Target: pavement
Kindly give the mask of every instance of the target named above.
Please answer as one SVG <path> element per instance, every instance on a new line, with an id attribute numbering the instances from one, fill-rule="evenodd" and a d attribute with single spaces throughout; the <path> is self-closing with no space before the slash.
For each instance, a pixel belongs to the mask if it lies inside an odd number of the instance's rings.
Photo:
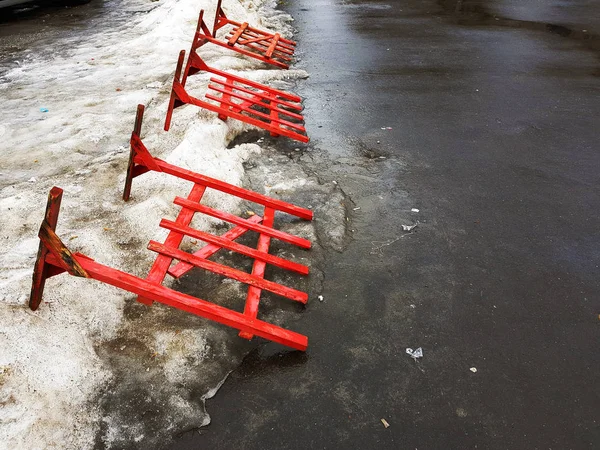
<path id="1" fill-rule="evenodd" d="M 136 3 L 127 3 L 122 0 L 34 0 L 34 1 L 10 8 L 0 8 L 0 82 L 4 81 L 2 77 L 9 67 L 20 63 L 32 56 L 50 58 L 68 52 L 77 40 L 83 39 L 88 35 L 116 28 L 124 24 L 136 14 L 143 14 L 154 7 L 152 3 L 142 6 Z M 47 44 L 72 39 L 69 46 L 62 48 Z"/>
<path id="2" fill-rule="evenodd" d="M 383 1 L 296 0 L 283 6 L 295 17 L 300 59 L 297 66 L 312 74 L 297 87 L 305 98 L 305 115 L 312 144 L 299 161 L 325 183 L 336 182 L 346 195 L 348 240 L 343 251 L 328 251 L 322 303 L 314 297 L 303 315 L 291 328 L 310 336 L 307 353 L 289 352 L 269 343 L 252 352 L 207 405 L 213 424 L 181 435 L 170 449 L 443 448 L 527 448 L 580 449 L 600 447 L 600 359 L 598 351 L 600 272 L 599 114 L 600 104 L 598 5 L 583 0 L 575 2 L 425 0 Z M 414 361 L 405 348 L 423 348 L 423 357 Z M 409 233 L 401 225 L 416 225 Z"/>

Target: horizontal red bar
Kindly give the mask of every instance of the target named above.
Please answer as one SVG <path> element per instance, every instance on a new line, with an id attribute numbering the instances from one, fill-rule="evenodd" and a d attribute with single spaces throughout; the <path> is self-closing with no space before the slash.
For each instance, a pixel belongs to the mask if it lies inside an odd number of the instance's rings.
<path id="1" fill-rule="evenodd" d="M 253 223 L 248 220 L 222 211 L 216 210 L 207 206 L 190 202 L 186 199 L 180 197 L 176 197 L 174 203 L 180 206 L 194 210 L 226 221 L 275 238 L 307 249 L 311 247 L 311 243 L 309 240 L 271 228 L 258 224 Z"/>
<path id="2" fill-rule="evenodd" d="M 227 79 L 230 79 L 241 84 L 244 84 L 263 91 L 269 92 L 287 100 L 300 103 L 302 99 L 298 96 L 287 92 L 276 89 L 266 85 L 231 74 L 208 66 L 199 56 L 195 51 L 190 57 L 193 60 L 194 66 L 202 67 L 202 70 L 204 70 Z"/>
<path id="3" fill-rule="evenodd" d="M 277 125 L 273 125 L 251 116 L 237 112 L 228 108 L 225 108 L 218 105 L 192 97 L 188 95 L 183 96 L 182 88 L 175 86 L 174 89 L 177 94 L 180 98 L 184 98 L 186 103 L 198 106 L 214 112 L 220 114 L 245 122 L 279 135 L 283 135 L 288 137 L 305 143 L 309 141 L 308 136 L 286 129 L 282 128 Z"/>
<path id="4" fill-rule="evenodd" d="M 234 85 L 233 89 L 253 95 L 262 98 L 267 99 L 271 101 L 282 105 L 294 110 L 298 111 L 302 111 L 303 108 L 301 104 L 288 102 L 277 97 L 266 93 L 262 91 L 254 91 L 238 85 Z M 227 85 L 227 81 L 215 77 L 211 77 L 210 81 L 223 85 Z"/>
<path id="5" fill-rule="evenodd" d="M 253 248 L 198 230 L 192 228 L 188 226 L 181 226 L 171 220 L 161 219 L 160 226 L 169 230 L 183 234 L 216 245 L 265 262 L 278 267 L 305 275 L 309 273 L 309 267 L 276 256 L 263 251 L 259 251 Z"/>
<path id="6" fill-rule="evenodd" d="M 259 60 L 266 63 L 285 69 L 289 69 L 289 65 L 285 62 L 274 59 L 269 59 L 263 56 L 261 52 L 251 51 L 237 45 L 229 46 L 226 42 L 203 33 L 197 33 L 191 49 L 197 49 L 206 41 L 230 50 L 233 50 L 239 53 Z M 291 61 L 291 58 L 287 59 Z"/>
<path id="7" fill-rule="evenodd" d="M 251 319 L 240 313 L 195 297 L 175 291 L 158 284 L 150 284 L 145 280 L 98 263 L 81 254 L 75 253 L 74 257 L 90 276 L 94 279 L 138 295 L 197 315 L 267 339 L 298 350 L 305 351 L 309 342 L 306 336 L 279 327 L 257 319 Z M 46 259 L 50 264 L 59 265 L 54 256 L 50 255 Z"/>
<path id="8" fill-rule="evenodd" d="M 274 36 L 270 35 L 259 35 L 255 33 L 244 32 L 241 37 L 237 41 L 237 45 L 244 46 L 255 49 L 269 59 L 267 52 L 269 48 L 269 42 L 274 42 Z M 286 45 L 282 45 L 280 41 L 275 42 L 274 57 L 282 59 L 287 61 L 291 61 L 291 57 L 294 53 L 294 49 Z"/>
<path id="9" fill-rule="evenodd" d="M 265 51 L 266 50 L 264 45 L 259 43 L 260 44 L 252 44 L 248 43 L 250 44 L 246 44 L 243 46 L 253 50 L 259 54 L 264 55 Z M 286 62 L 291 62 L 292 58 L 288 56 L 285 56 L 285 54 L 279 52 L 279 49 L 275 55 L 277 59 L 273 58 L 266 58 L 266 56 L 262 56 L 266 61 L 275 61 L 278 59 L 280 59 Z"/>
<path id="10" fill-rule="evenodd" d="M 230 96 L 243 101 L 243 102 L 239 104 L 239 110 L 251 112 L 256 112 L 250 107 L 253 106 L 262 107 L 271 111 L 275 111 L 282 114 L 297 120 L 304 121 L 304 117 L 301 115 L 279 107 L 274 101 L 272 105 L 270 102 L 271 99 L 267 96 L 260 96 L 254 95 L 254 98 L 249 97 L 240 94 L 234 91 L 239 89 L 233 85 L 229 90 L 210 84 L 209 84 L 208 88 L 220 93 Z M 234 105 L 233 101 L 227 104 Z M 269 103 L 265 103 L 264 100 L 269 101 Z M 301 128 L 305 131 L 304 127 Z"/>
<path id="11" fill-rule="evenodd" d="M 150 241 L 148 245 L 148 249 L 181 261 L 185 261 L 196 266 L 241 282 L 247 284 L 257 287 L 305 304 L 308 300 L 308 294 L 304 292 L 281 285 L 277 283 L 260 278 L 239 270 L 208 260 L 196 257 L 193 255 L 175 248 L 168 247 L 155 241 Z"/>
<path id="12" fill-rule="evenodd" d="M 312 220 L 313 214 L 311 210 L 305 209 L 283 201 L 279 200 L 248 190 L 224 182 L 216 179 L 175 166 L 157 158 L 154 158 L 158 166 L 162 172 L 196 183 L 203 185 L 209 188 L 217 190 L 247 200 L 266 206 L 271 207 L 275 209 L 303 219 Z"/>
<path id="13" fill-rule="evenodd" d="M 250 107 L 239 104 L 234 103 L 231 101 L 226 100 L 221 97 L 217 97 L 210 94 L 206 92 L 205 97 L 209 99 L 220 103 L 225 104 L 231 107 L 240 109 L 240 110 L 249 114 L 253 114 L 266 120 L 265 125 L 276 123 L 280 126 L 283 126 L 297 130 L 300 132 L 306 132 L 305 128 L 300 124 L 287 121 L 284 119 L 274 118 L 267 114 L 255 110 Z M 282 131 L 286 131 L 279 128 L 276 132 L 283 134 Z M 280 112 L 285 113 L 282 109 Z"/>
<path id="14" fill-rule="evenodd" d="M 259 35 L 268 35 L 270 34 L 266 32 L 252 27 L 247 27 L 245 31 L 248 33 L 253 33 Z M 285 38 L 280 38 L 280 41 L 289 46 L 292 47 L 296 46 L 298 44 L 295 42 Z M 227 23 L 228 23 L 235 26 L 234 30 L 241 25 L 241 23 L 233 21 L 227 19 Z"/>
<path id="15" fill-rule="evenodd" d="M 179 278 L 193 268 L 194 266 L 186 262 L 180 262 L 168 270 L 168 273 L 175 278 Z M 193 254 L 198 257 L 207 259 L 221 249 L 220 245 L 208 244 Z M 240 226 L 236 226 L 220 237 L 229 240 L 235 240 L 248 231 L 248 229 Z M 258 215 L 254 215 L 247 219 L 255 223 L 260 223 L 263 219 Z"/>
<path id="16" fill-rule="evenodd" d="M 246 45 L 245 44 L 258 42 L 262 41 L 266 41 L 272 39 L 272 36 L 270 35 L 264 35 L 259 37 L 253 38 L 248 38 L 242 42 L 238 42 L 242 45 Z M 235 33 L 237 34 L 239 32 L 239 28 Z"/>

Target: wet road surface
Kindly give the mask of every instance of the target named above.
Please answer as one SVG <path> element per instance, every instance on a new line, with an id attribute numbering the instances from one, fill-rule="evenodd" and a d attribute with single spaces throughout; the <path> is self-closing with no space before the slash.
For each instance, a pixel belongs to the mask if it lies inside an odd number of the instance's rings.
<path id="1" fill-rule="evenodd" d="M 312 75 L 298 87 L 307 100 L 305 114 L 313 144 L 300 161 L 327 182 L 336 181 L 348 197 L 348 245 L 342 253 L 330 252 L 325 274 L 324 302 L 314 299 L 293 329 L 309 335 L 309 350 L 303 355 L 268 344 L 251 354 L 207 405 L 213 422 L 209 427 L 182 435 L 171 448 L 309 449 L 313 448 L 598 448 L 600 393 L 599 320 L 600 304 L 600 173 L 599 132 L 600 95 L 597 6 L 589 2 L 541 2 L 395 1 L 340 2 L 335 0 L 296 0 L 287 8 L 297 20 L 300 66 Z M 415 362 L 406 352 L 406 347 L 423 347 L 424 356 Z M 401 225 L 419 224 L 411 233 L 402 232 Z"/>
<path id="2" fill-rule="evenodd" d="M 26 3 L 13 8 L 0 8 L 0 82 L 3 73 L 30 58 L 48 58 L 62 52 L 67 52 L 88 36 L 108 28 L 113 29 L 123 24 L 135 14 L 144 14 L 156 5 L 152 2 L 113 0 L 92 0 L 86 3 L 82 0 L 77 5 L 77 0 L 57 0 Z"/>

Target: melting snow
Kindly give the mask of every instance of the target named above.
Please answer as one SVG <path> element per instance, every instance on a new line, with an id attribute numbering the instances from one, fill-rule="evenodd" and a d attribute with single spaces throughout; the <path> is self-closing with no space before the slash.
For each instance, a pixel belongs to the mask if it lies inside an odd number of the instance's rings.
<path id="1" fill-rule="evenodd" d="M 57 232 L 71 248 L 85 253 L 103 263 L 144 276 L 154 256 L 143 249 L 147 240 L 164 238 L 158 226 L 159 218 L 173 216 L 176 209 L 171 202 L 175 195 L 185 195 L 188 184 L 151 173 L 133 181 L 133 199 L 125 205 L 120 198 L 128 155 L 126 150 L 137 103 L 147 104 L 142 136 L 152 153 L 182 166 L 238 184 L 244 174 L 242 162 L 261 148 L 251 143 L 227 150 L 227 142 L 249 127 L 231 120 L 225 123 L 193 107 L 177 109 L 170 133 L 161 132 L 178 51 L 189 48 L 200 7 L 205 9 L 208 17 L 214 16 L 214 0 L 161 0 L 157 7 L 121 26 L 52 43 L 56 51 L 49 57 L 30 57 L 6 72 L 0 80 L 0 95 L 3 100 L 0 112 L 0 354 L 0 448 L 92 448 L 102 417 L 94 401 L 103 385 L 111 379 L 111 371 L 96 354 L 95 345 L 115 338 L 122 322 L 125 299 L 132 299 L 121 291 L 99 283 L 63 276 L 48 280 L 41 309 L 34 313 L 26 307 L 38 242 L 36 237 L 49 189 L 56 184 L 65 190 Z M 201 362 L 208 352 L 203 335 L 178 335 L 166 330 L 153 336 L 157 354 L 166 359 L 163 369 L 169 382 L 181 382 L 179 362 L 182 353 L 193 353 L 193 363 Z M 259 63 L 215 46 L 206 46 L 200 51 L 209 64 L 222 69 L 238 71 L 257 81 L 289 80 L 307 76 L 303 71 L 264 70 Z M 223 4 L 229 16 L 289 35 L 288 16 L 278 12 L 262 14 L 275 4 L 266 0 L 228 1 Z M 235 209 L 235 202 L 214 195 L 207 200 L 225 209 Z M 186 399 L 173 397 L 173 405 L 198 413 Z M 189 87 L 202 89 L 208 80 L 204 77 L 191 78 Z M 144 440 L 144 429 L 130 429 L 134 440 Z M 116 438 L 106 435 L 105 444 L 110 446 Z"/>

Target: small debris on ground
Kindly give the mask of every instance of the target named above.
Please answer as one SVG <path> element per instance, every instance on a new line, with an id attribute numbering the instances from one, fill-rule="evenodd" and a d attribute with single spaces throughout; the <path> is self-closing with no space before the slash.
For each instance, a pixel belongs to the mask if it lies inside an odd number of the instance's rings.
<path id="1" fill-rule="evenodd" d="M 416 208 L 412 208 L 411 211 L 412 212 L 418 213 L 419 211 L 420 210 Z"/>
<path id="2" fill-rule="evenodd" d="M 33 183 L 37 182 L 37 179 L 35 177 L 31 177 L 28 181 L 28 182 Z"/>
<path id="3" fill-rule="evenodd" d="M 381 127 L 382 130 L 392 130 L 392 127 Z"/>
<path id="4" fill-rule="evenodd" d="M 353 208 L 353 211 L 356 211 L 362 209 L 360 207 L 357 207 Z"/>
<path id="5" fill-rule="evenodd" d="M 381 421 L 384 427 L 385 428 L 387 429 L 390 425 L 384 418 L 381 418 Z"/>
<path id="6" fill-rule="evenodd" d="M 417 224 L 411 225 L 404 225 L 403 223 L 402 227 L 403 231 L 407 231 L 408 232 L 412 230 L 416 227 L 417 227 L 418 223 Z"/>
<path id="7" fill-rule="evenodd" d="M 49 112 L 49 109 L 44 107 L 41 107 L 40 110 L 40 112 L 45 113 Z"/>
<path id="8" fill-rule="evenodd" d="M 319 301 L 322 302 L 324 301 L 324 297 L 321 295 L 319 295 L 318 298 Z"/>
<path id="9" fill-rule="evenodd" d="M 477 372 L 477 368 L 475 367 L 471 367 L 470 370 L 471 372 L 475 373 Z"/>
<path id="10" fill-rule="evenodd" d="M 418 348 L 414 350 L 411 348 L 406 348 L 406 353 L 410 355 L 415 361 L 419 358 L 423 357 L 423 351 L 421 347 Z"/>

